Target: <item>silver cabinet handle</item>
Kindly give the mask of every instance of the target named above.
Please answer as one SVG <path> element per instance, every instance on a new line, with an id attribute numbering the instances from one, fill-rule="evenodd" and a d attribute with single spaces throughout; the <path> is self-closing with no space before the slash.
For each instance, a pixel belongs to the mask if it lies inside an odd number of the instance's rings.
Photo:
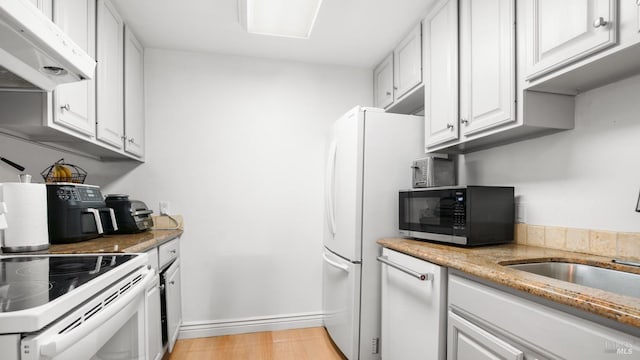
<path id="1" fill-rule="evenodd" d="M 134 143 L 134 138 L 129 138 L 128 141 L 130 143 Z"/>
<path id="2" fill-rule="evenodd" d="M 70 108 L 70 104 L 66 104 L 60 107 L 63 110 L 70 111 L 71 107 Z"/>
<path id="3" fill-rule="evenodd" d="M 386 96 L 391 96 L 391 92 L 387 91 L 386 94 Z M 640 0 L 637 0 L 639 1 L 640 1 Z"/>
<path id="4" fill-rule="evenodd" d="M 469 122 L 467 119 L 462 119 L 461 118 L 460 123 L 465 125 L 468 126 Z"/>
<path id="5" fill-rule="evenodd" d="M 394 90 L 398 90 L 398 87 L 396 86 L 393 87 Z"/>
<path id="6" fill-rule="evenodd" d="M 453 124 L 447 123 L 447 129 L 452 129 L 453 131 L 454 126 Z"/>
<path id="7" fill-rule="evenodd" d="M 433 274 L 429 273 L 419 273 L 415 271 L 393 262 L 389 261 L 386 256 L 381 256 L 377 257 L 378 261 L 398 270 L 414 277 L 421 281 L 429 281 L 433 280 Z"/>
<path id="8" fill-rule="evenodd" d="M 174 285 L 175 283 L 175 281 L 170 281 L 170 285 Z"/>
<path id="9" fill-rule="evenodd" d="M 176 250 L 170 250 L 169 253 L 173 255 L 177 254 L 176 253 Z"/>
<path id="10" fill-rule="evenodd" d="M 603 17 L 599 17 L 595 19 L 593 23 L 594 28 L 604 27 L 604 26 L 608 25 L 608 23 Z"/>

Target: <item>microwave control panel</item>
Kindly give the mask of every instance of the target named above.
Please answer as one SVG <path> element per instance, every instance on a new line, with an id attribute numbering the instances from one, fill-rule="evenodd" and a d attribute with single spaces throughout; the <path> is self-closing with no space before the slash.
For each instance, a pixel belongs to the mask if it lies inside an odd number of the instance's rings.
<path id="1" fill-rule="evenodd" d="M 455 191 L 455 197 L 453 213 L 453 226 L 454 230 L 464 230 L 466 223 L 466 191 Z"/>

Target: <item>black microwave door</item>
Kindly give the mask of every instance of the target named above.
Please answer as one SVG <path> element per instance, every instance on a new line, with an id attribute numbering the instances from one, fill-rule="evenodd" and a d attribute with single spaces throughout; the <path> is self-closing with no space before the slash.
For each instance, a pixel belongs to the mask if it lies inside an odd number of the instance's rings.
<path id="1" fill-rule="evenodd" d="M 449 235 L 453 235 L 454 208 L 456 203 L 454 190 L 431 190 L 429 191 L 422 191 L 406 192 L 400 193 L 400 224 L 402 229 L 406 229 L 412 231 Z"/>

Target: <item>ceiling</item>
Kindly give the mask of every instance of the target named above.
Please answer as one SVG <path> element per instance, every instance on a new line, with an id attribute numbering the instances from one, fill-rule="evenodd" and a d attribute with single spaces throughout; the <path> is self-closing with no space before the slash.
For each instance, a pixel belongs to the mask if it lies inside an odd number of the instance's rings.
<path id="1" fill-rule="evenodd" d="M 422 19 L 435 0 L 323 0 L 311 37 L 305 40 L 264 36 L 246 33 L 238 21 L 237 0 L 113 0 L 125 21 L 131 28 L 145 47 L 228 54 L 270 58 L 315 63 L 345 65 L 372 68 L 400 41 L 405 34 Z"/>

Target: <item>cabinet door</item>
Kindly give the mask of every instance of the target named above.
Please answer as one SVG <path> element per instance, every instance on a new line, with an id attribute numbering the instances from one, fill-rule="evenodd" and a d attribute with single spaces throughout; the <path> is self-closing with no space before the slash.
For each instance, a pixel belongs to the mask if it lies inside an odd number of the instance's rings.
<path id="1" fill-rule="evenodd" d="M 460 17 L 460 123 L 462 135 L 469 135 L 516 120 L 515 94 L 515 7 L 514 0 L 461 0 Z"/>
<path id="2" fill-rule="evenodd" d="M 86 80 L 79 82 L 59 85 L 53 93 L 53 122 L 91 139 L 95 137 L 96 132 L 95 115 L 95 80 Z M 53 11 L 53 21 L 77 44 L 91 56 L 95 57 L 95 2 L 82 0 L 55 1 Z"/>
<path id="3" fill-rule="evenodd" d="M 527 0 L 525 5 L 526 37 L 526 58 L 527 62 L 526 79 L 531 80 L 560 68 L 568 64 L 585 58 L 601 50 L 616 44 L 617 40 L 617 17 L 616 0 Z"/>
<path id="4" fill-rule="evenodd" d="M 124 79 L 125 83 L 124 92 L 124 107 L 125 135 L 126 139 L 125 144 L 125 151 L 133 155 L 140 157 L 144 156 L 145 135 L 144 92 L 144 49 L 132 33 L 129 28 L 125 28 L 124 49 Z"/>
<path id="5" fill-rule="evenodd" d="M 146 317 L 147 321 L 146 328 L 146 339 L 148 359 L 151 360 L 159 360 L 163 357 L 162 335 L 160 291 L 158 277 L 156 274 L 156 278 L 151 287 L 147 289 L 146 296 Z"/>
<path id="6" fill-rule="evenodd" d="M 439 266 L 387 249 L 383 249 L 383 257 L 393 265 L 382 264 L 381 320 L 382 332 L 381 344 L 382 354 L 382 359 L 400 359 L 404 360 L 423 359 L 443 360 L 445 356 L 445 326 L 446 310 L 445 293 L 446 271 Z M 393 266 L 396 264 L 421 274 L 430 274 L 433 278 L 421 280 L 406 273 Z"/>
<path id="7" fill-rule="evenodd" d="M 427 147 L 458 139 L 458 0 L 448 0 L 440 3 L 423 22 L 424 39 L 425 79 L 425 143 Z"/>
<path id="8" fill-rule="evenodd" d="M 449 312 L 448 321 L 448 360 L 520 360 L 524 359 L 524 353 L 516 348 L 452 312 Z"/>
<path id="9" fill-rule="evenodd" d="M 165 290 L 166 292 L 167 320 L 169 351 L 170 353 L 173 349 L 179 332 L 179 328 L 182 321 L 181 308 L 181 292 L 180 271 L 179 260 L 176 260 L 167 271 L 166 276 Z"/>
<path id="10" fill-rule="evenodd" d="M 422 37 L 421 24 L 418 24 L 403 40 L 394 50 L 394 101 L 400 99 L 411 90 L 422 82 Z"/>
<path id="11" fill-rule="evenodd" d="M 636 17 L 637 25 L 637 31 L 640 32 L 640 0 L 636 0 L 637 10 L 637 19 Z"/>
<path id="12" fill-rule="evenodd" d="M 392 104 L 394 99 L 393 95 L 394 91 L 393 86 L 393 53 L 390 53 L 374 70 L 374 106 L 381 108 L 385 108 Z"/>
<path id="13" fill-rule="evenodd" d="M 97 25 L 97 56 L 98 60 L 97 69 L 97 139 L 118 149 L 122 149 L 123 145 L 124 120 L 123 101 L 123 22 L 113 5 L 107 0 L 98 0 Z"/>
<path id="14" fill-rule="evenodd" d="M 51 19 L 52 17 L 52 6 L 53 8 L 52 0 L 29 0 L 31 3 L 44 13 L 47 18 Z"/>

